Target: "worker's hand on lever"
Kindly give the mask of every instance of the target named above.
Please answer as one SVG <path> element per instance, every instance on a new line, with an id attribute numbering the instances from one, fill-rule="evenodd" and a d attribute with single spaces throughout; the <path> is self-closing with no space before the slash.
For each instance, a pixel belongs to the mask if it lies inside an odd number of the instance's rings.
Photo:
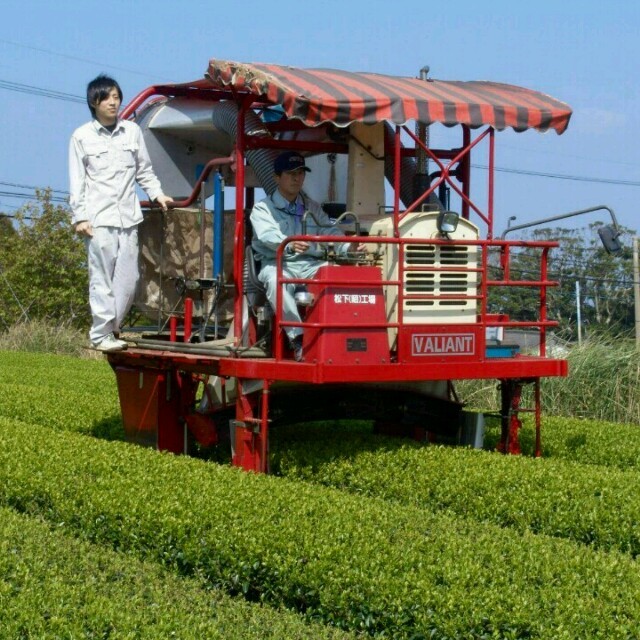
<path id="1" fill-rule="evenodd" d="M 163 211 L 167 211 L 168 207 L 174 203 L 173 199 L 169 196 L 167 196 L 163 194 L 163 195 L 158 196 L 155 201 L 159 204 Z"/>
<path id="2" fill-rule="evenodd" d="M 297 240 L 292 242 L 288 245 L 291 253 L 298 254 L 303 253 L 308 250 L 310 245 L 309 242 Z"/>
<path id="3" fill-rule="evenodd" d="M 93 236 L 93 231 L 91 223 L 87 220 L 80 222 L 76 224 L 75 229 L 76 234 L 80 236 L 84 236 L 91 237 Z"/>

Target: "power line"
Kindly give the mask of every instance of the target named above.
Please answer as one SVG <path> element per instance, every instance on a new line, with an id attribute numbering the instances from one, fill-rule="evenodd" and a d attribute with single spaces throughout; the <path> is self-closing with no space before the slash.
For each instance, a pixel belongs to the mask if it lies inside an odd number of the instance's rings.
<path id="1" fill-rule="evenodd" d="M 0 197 L 5 197 L 18 198 L 28 200 L 33 200 L 35 195 L 31 194 L 27 194 L 14 191 L 0 191 Z M 57 196 L 50 196 L 49 200 L 52 202 L 61 203 L 67 203 L 68 201 L 67 197 Z"/>
<path id="2" fill-rule="evenodd" d="M 0 213 L 0 218 L 15 219 L 19 217 L 16 215 L 10 214 Z M 27 220 L 33 220 L 33 218 L 29 216 L 22 216 L 22 219 Z"/>
<path id="3" fill-rule="evenodd" d="M 156 77 L 146 73 L 126 68 L 106 64 L 96 61 L 76 56 L 60 53 L 58 52 L 13 41 L 4 39 L 0 39 L 1 43 L 9 44 L 14 46 L 52 55 L 68 59 L 87 63 L 99 66 L 103 68 L 109 68 L 137 75 L 148 77 Z"/>
<path id="4" fill-rule="evenodd" d="M 565 273 L 561 271 L 553 271 L 553 265 L 549 265 L 550 269 L 547 275 L 549 279 L 557 280 L 560 286 L 556 291 L 563 290 L 562 280 L 572 283 L 576 280 L 598 283 L 606 283 L 627 286 L 627 282 L 633 282 L 633 277 L 629 274 L 621 274 L 621 277 L 616 278 L 598 277 L 574 273 Z M 518 268 L 514 270 L 513 265 L 510 270 L 515 271 L 523 276 L 531 276 L 535 281 L 540 275 L 539 270 L 533 270 L 525 268 Z M 489 265 L 489 269 L 499 274 L 503 271 L 498 265 Z M 508 287 L 508 282 L 504 282 L 506 283 L 500 287 Z"/>
<path id="5" fill-rule="evenodd" d="M 0 200 L 0 210 L 5 209 L 10 209 L 16 211 L 22 207 L 20 207 L 14 204 L 10 204 Z"/>
<path id="6" fill-rule="evenodd" d="M 24 84 L 4 80 L 0 80 L 0 88 L 18 92 L 61 100 L 76 103 L 86 103 L 86 99 L 79 96 L 62 92 Z"/>
<path id="7" fill-rule="evenodd" d="M 39 187 L 28 185 L 6 182 L 0 181 L 0 185 L 15 187 L 23 189 L 38 190 L 48 190 L 54 193 L 59 193 L 63 194 L 68 195 L 68 191 L 54 189 L 50 187 L 42 188 L 44 187 Z"/>
<path id="8" fill-rule="evenodd" d="M 495 172 L 501 172 L 551 178 L 586 182 L 610 184 L 629 186 L 640 187 L 640 181 L 619 180 L 613 179 L 578 176 L 546 172 L 540 172 L 527 170 L 513 169 L 502 167 L 494 167 Z M 487 165 L 480 165 L 472 164 L 471 167 L 488 170 Z"/>
<path id="9" fill-rule="evenodd" d="M 548 156 L 570 158 L 581 160 L 584 160 L 583 156 L 576 154 L 565 153 L 561 151 L 555 150 L 552 151 L 544 149 L 526 149 L 522 147 L 501 142 L 500 147 L 502 149 L 512 149 L 521 153 L 525 152 L 529 154 L 536 153 Z M 617 164 L 625 166 L 638 167 L 638 162 L 627 162 L 616 159 L 606 159 L 607 165 L 613 164 Z"/>

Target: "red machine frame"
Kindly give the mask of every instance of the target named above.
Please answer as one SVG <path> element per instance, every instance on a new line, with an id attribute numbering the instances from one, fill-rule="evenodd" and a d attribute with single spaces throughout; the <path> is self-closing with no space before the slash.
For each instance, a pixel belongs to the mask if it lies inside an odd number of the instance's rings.
<path id="1" fill-rule="evenodd" d="M 284 340 L 281 295 L 275 310 L 273 357 L 243 357 L 237 351 L 224 355 L 211 355 L 196 346 L 169 341 L 165 348 L 149 349 L 142 345 L 107 355 L 117 377 L 125 428 L 132 439 L 178 453 L 185 451 L 188 434 L 204 445 L 215 444 L 226 421 L 231 419 L 233 464 L 248 470 L 267 472 L 271 392 L 275 383 L 292 382 L 317 388 L 339 384 L 351 385 L 405 381 L 452 381 L 464 379 L 495 379 L 500 382 L 502 431 L 499 450 L 519 454 L 520 411 L 531 411 L 535 418 L 537 456 L 541 453 L 540 378 L 567 375 L 566 360 L 547 357 L 546 330 L 558 324 L 547 317 L 547 289 L 558 284 L 548 278 L 548 255 L 558 243 L 496 240 L 493 233 L 494 146 L 495 128 L 490 125 L 473 139 L 470 127 L 462 122 L 462 147 L 454 150 L 434 150 L 404 125 L 395 125 L 392 148 L 385 148 L 385 154 L 394 156 L 393 236 L 375 239 L 376 244 L 394 245 L 398 250 L 398 279 L 354 279 L 354 274 L 337 267 L 324 276 L 324 287 L 397 287 L 399 316 L 395 321 L 361 319 L 355 329 L 347 320 L 319 319 L 303 322 L 307 332 L 385 332 L 391 327 L 397 329 L 397 347 L 375 361 L 343 361 L 339 353 L 319 356 L 310 361 L 294 362 Z M 468 219 L 473 211 L 487 227 L 486 239 L 459 241 L 466 246 L 477 246 L 481 257 L 476 269 L 480 283 L 477 289 L 478 312 L 475 324 L 408 325 L 403 322 L 403 299 L 408 296 L 400 285 L 408 268 L 402 258 L 406 244 L 454 244 L 458 241 L 441 238 L 400 238 L 399 227 L 404 217 L 418 208 L 444 182 L 461 197 L 462 218 Z M 202 181 L 221 164 L 235 164 L 234 317 L 243 316 L 245 241 L 245 211 L 253 196 L 245 187 L 245 155 L 248 150 L 268 147 L 329 153 L 346 151 L 341 143 L 305 142 L 251 137 L 245 133 L 245 113 L 273 103 L 235 86 L 209 88 L 201 81 L 187 85 L 151 87 L 135 98 L 121 116 L 129 117 L 152 96 L 181 96 L 215 101 L 232 99 L 239 105 L 235 151 L 228 157 L 211 159 L 196 183 L 190 198 L 175 205 L 185 207 L 197 199 Z M 533 287 L 539 290 L 538 320 L 518 323 L 488 310 L 488 294 L 491 287 Z M 400 210 L 401 157 L 416 154 L 419 149 L 438 166 L 441 175 L 405 210 Z M 541 335 L 538 355 L 513 354 L 506 357 L 488 357 L 485 342 L 487 329 L 494 328 L 535 328 Z M 194 410 L 197 393 L 208 375 L 237 381 L 237 397 L 233 405 L 221 405 L 210 416 Z M 471 152 L 484 140 L 488 146 L 487 208 L 484 212 L 470 198 Z M 510 279 L 511 248 L 526 248 L 540 252 L 540 276 L 536 281 Z M 302 238 L 322 243 L 336 240 L 336 236 L 298 236 L 290 238 L 278 248 L 279 283 L 302 281 L 283 278 L 280 267 L 286 243 Z M 499 251 L 503 278 L 489 278 L 489 250 Z M 455 338 L 469 347 L 437 353 L 438 345 Z M 533 384 L 533 408 L 521 407 L 523 386 Z M 300 120 L 285 120 L 269 125 L 274 132 L 284 128 L 301 129 Z M 242 341 L 241 322 L 234 324 L 236 346 Z M 367 236 L 343 237 L 344 241 L 372 242 Z M 416 149 L 403 147 L 402 135 L 415 142 Z M 427 356 L 419 351 L 424 344 L 437 345 Z M 441 298 L 456 294 L 436 294 Z"/>

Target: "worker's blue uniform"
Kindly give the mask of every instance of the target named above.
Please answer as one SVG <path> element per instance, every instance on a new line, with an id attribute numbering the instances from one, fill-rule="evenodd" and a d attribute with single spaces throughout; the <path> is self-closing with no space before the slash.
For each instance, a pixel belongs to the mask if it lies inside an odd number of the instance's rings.
<path id="1" fill-rule="evenodd" d="M 250 217 L 254 234 L 252 245 L 256 258 L 260 263 L 259 279 L 265 285 L 267 298 L 275 311 L 276 307 L 276 250 L 286 237 L 302 234 L 302 218 L 306 210 L 310 212 L 306 217 L 306 235 L 344 235 L 343 231 L 335 227 L 318 203 L 300 193 L 292 204 L 276 190 L 273 194 L 254 205 Z M 287 278 L 311 278 L 321 266 L 327 264 L 321 247 L 313 242 L 307 251 L 297 254 L 287 251 L 283 255 L 283 276 Z M 283 287 L 283 321 L 302 322 L 293 296 L 295 285 L 289 284 Z M 303 332 L 300 327 L 286 327 L 286 333 L 291 341 Z M 335 248 L 337 252 L 346 252 L 349 243 L 342 243 Z"/>

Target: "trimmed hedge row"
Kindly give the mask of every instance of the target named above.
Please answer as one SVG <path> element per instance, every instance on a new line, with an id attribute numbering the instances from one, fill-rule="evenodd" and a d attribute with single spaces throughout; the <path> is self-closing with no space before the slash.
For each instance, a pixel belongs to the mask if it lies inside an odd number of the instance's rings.
<path id="1" fill-rule="evenodd" d="M 543 420 L 542 440 L 544 457 L 561 458 L 585 464 L 640 469 L 640 429 L 637 425 L 623 424 L 583 419 L 545 416 Z"/>
<path id="2" fill-rule="evenodd" d="M 28 423 L 50 427 L 57 430 L 74 431 L 107 439 L 124 439 L 124 433 L 117 396 L 115 401 L 110 389 L 105 394 L 89 393 L 80 385 L 51 389 L 45 386 L 40 387 L 35 381 L 34 384 L 0 384 L 0 416 L 15 418 Z"/>
<path id="3" fill-rule="evenodd" d="M 545 415 L 542 419 L 542 454 L 544 458 L 560 458 L 584 464 L 640 469 L 640 430 L 637 425 L 615 423 L 589 419 Z M 520 434 L 521 449 L 525 456 L 533 456 L 535 449 L 535 432 L 532 415 L 522 414 L 523 427 Z M 485 415 L 486 426 L 484 448 L 490 450 L 495 449 L 500 437 L 500 418 L 494 414 Z"/>
<path id="4" fill-rule="evenodd" d="M 273 471 L 291 479 L 305 480 L 432 511 L 445 511 L 484 522 L 492 522 L 501 526 L 564 538 L 606 549 L 616 549 L 636 557 L 640 552 L 640 476 L 637 471 L 578 464 L 563 460 L 507 456 L 470 449 L 407 445 L 402 447 L 381 439 L 377 450 L 352 449 L 344 458 L 345 442 L 341 439 L 324 440 L 311 447 L 303 435 L 296 444 L 287 439 L 287 444 L 274 452 Z"/>
<path id="5" fill-rule="evenodd" d="M 5 351 L 0 350 L 0 368 L 2 372 L 1 384 L 27 384 L 54 389 L 65 389 L 70 386 L 82 387 L 86 392 L 100 394 L 108 393 L 117 399 L 114 374 L 106 359 L 92 360 L 87 360 L 69 356 L 27 352 Z"/>
<path id="6" fill-rule="evenodd" d="M 635 562 L 623 554 L 597 552 L 569 542 L 467 521 L 303 483 L 253 474 L 114 442 L 105 442 L 0 419 L 0 503 L 47 519 L 54 527 L 158 561 L 184 574 L 196 574 L 211 584 L 253 599 L 302 611 L 308 618 L 381 637 L 406 638 L 631 638 L 640 625 L 640 575 Z"/>
<path id="7" fill-rule="evenodd" d="M 76 431 L 110 439 L 120 439 L 124 438 L 115 376 L 106 361 L 95 361 L 54 355 L 0 351 L 0 415 L 62 430 Z"/>
<path id="8" fill-rule="evenodd" d="M 302 638 L 336 640 L 354 637 L 337 630 L 305 623 L 293 614 L 232 599 L 216 590 L 203 589 L 197 580 L 179 577 L 162 570 L 159 566 L 63 535 L 61 531 L 50 531 L 47 525 L 0 507 L 0 638 L 179 638 L 183 640 L 221 639 L 226 640 Z"/>
<path id="9" fill-rule="evenodd" d="M 111 439 L 122 439 L 123 435 L 115 377 L 106 360 L 84 360 L 66 356 L 0 351 L 0 415 L 11 417 L 64 430 L 74 430 Z M 543 421 L 543 456 L 566 459 L 581 463 L 628 468 L 640 468 L 640 430 L 635 426 L 549 416 L 545 415 Z M 534 446 L 533 430 L 529 417 L 525 415 L 521 440 L 524 454 L 532 455 Z M 489 427 L 486 442 L 489 449 L 497 442 L 499 430 L 497 419 L 487 417 Z M 372 448 L 378 446 L 379 440 L 363 433 L 354 445 Z"/>

